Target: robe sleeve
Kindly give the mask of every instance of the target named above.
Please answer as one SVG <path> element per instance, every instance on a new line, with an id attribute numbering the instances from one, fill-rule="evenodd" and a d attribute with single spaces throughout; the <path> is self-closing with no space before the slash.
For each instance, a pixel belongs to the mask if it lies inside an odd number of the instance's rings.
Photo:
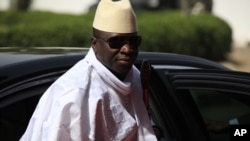
<path id="1" fill-rule="evenodd" d="M 90 126 L 89 128 L 87 124 L 84 130 L 81 122 L 88 119 L 87 113 L 81 113 L 80 109 L 84 108 L 88 109 L 88 104 L 86 101 L 82 101 L 81 94 L 84 94 L 84 91 L 80 89 L 74 89 L 64 92 L 64 87 L 56 85 L 57 86 L 52 85 L 44 94 L 41 98 L 31 118 L 27 129 L 22 137 L 19 141 L 52 141 L 59 140 L 57 141 L 82 140 L 86 140 L 86 141 L 90 140 L 89 136 L 89 132 Z M 85 115 L 82 118 L 87 118 L 82 121 L 81 115 Z"/>

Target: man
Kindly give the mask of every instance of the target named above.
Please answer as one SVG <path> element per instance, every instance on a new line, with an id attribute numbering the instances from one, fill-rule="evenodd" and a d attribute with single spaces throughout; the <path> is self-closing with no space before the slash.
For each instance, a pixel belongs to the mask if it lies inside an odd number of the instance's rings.
<path id="1" fill-rule="evenodd" d="M 142 99 L 142 90 L 140 82 L 139 72 L 133 64 L 138 54 L 138 46 L 140 45 L 141 39 L 138 33 L 135 14 L 130 4 L 129 0 L 101 0 L 98 5 L 93 25 L 93 36 L 91 39 L 91 47 L 85 58 L 81 60 L 49 87 L 40 100 L 25 132 L 20 141 L 38 141 L 42 140 L 51 141 L 90 141 L 88 140 L 105 141 L 113 140 L 116 141 L 132 141 L 136 140 L 145 141 L 152 141 L 156 140 L 147 112 Z"/>

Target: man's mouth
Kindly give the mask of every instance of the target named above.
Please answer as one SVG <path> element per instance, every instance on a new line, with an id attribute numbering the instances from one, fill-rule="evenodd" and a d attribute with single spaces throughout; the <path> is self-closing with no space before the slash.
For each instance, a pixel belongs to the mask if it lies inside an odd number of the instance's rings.
<path id="1" fill-rule="evenodd" d="M 131 63 L 132 61 L 132 59 L 128 57 L 123 57 L 125 58 L 119 58 L 118 57 L 117 62 L 125 64 L 124 63 L 128 64 L 126 63 Z"/>

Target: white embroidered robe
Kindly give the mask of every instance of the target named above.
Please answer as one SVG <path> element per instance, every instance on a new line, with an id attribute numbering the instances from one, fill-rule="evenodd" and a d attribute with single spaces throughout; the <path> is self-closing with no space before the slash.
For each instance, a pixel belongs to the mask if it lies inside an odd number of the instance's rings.
<path id="1" fill-rule="evenodd" d="M 81 60 L 51 85 L 41 98 L 35 110 L 27 128 L 26 131 L 20 140 L 23 141 L 102 141 L 151 141 L 157 140 L 155 136 L 142 99 L 142 90 L 140 82 L 139 72 L 133 65 L 133 67 L 123 82 L 118 79 L 97 60 L 92 49 L 91 48 L 85 58 Z"/>

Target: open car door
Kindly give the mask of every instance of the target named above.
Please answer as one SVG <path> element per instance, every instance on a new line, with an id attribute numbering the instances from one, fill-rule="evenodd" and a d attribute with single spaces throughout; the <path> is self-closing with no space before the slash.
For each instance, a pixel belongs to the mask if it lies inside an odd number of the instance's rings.
<path id="1" fill-rule="evenodd" d="M 155 122 L 163 132 L 163 139 L 176 140 L 202 140 L 219 141 L 217 140 L 229 141 L 230 136 L 229 127 L 230 124 L 237 124 L 242 125 L 250 123 L 250 73 L 216 70 L 191 69 L 185 70 L 154 69 L 152 77 L 150 99 L 151 97 L 151 108 Z"/>

